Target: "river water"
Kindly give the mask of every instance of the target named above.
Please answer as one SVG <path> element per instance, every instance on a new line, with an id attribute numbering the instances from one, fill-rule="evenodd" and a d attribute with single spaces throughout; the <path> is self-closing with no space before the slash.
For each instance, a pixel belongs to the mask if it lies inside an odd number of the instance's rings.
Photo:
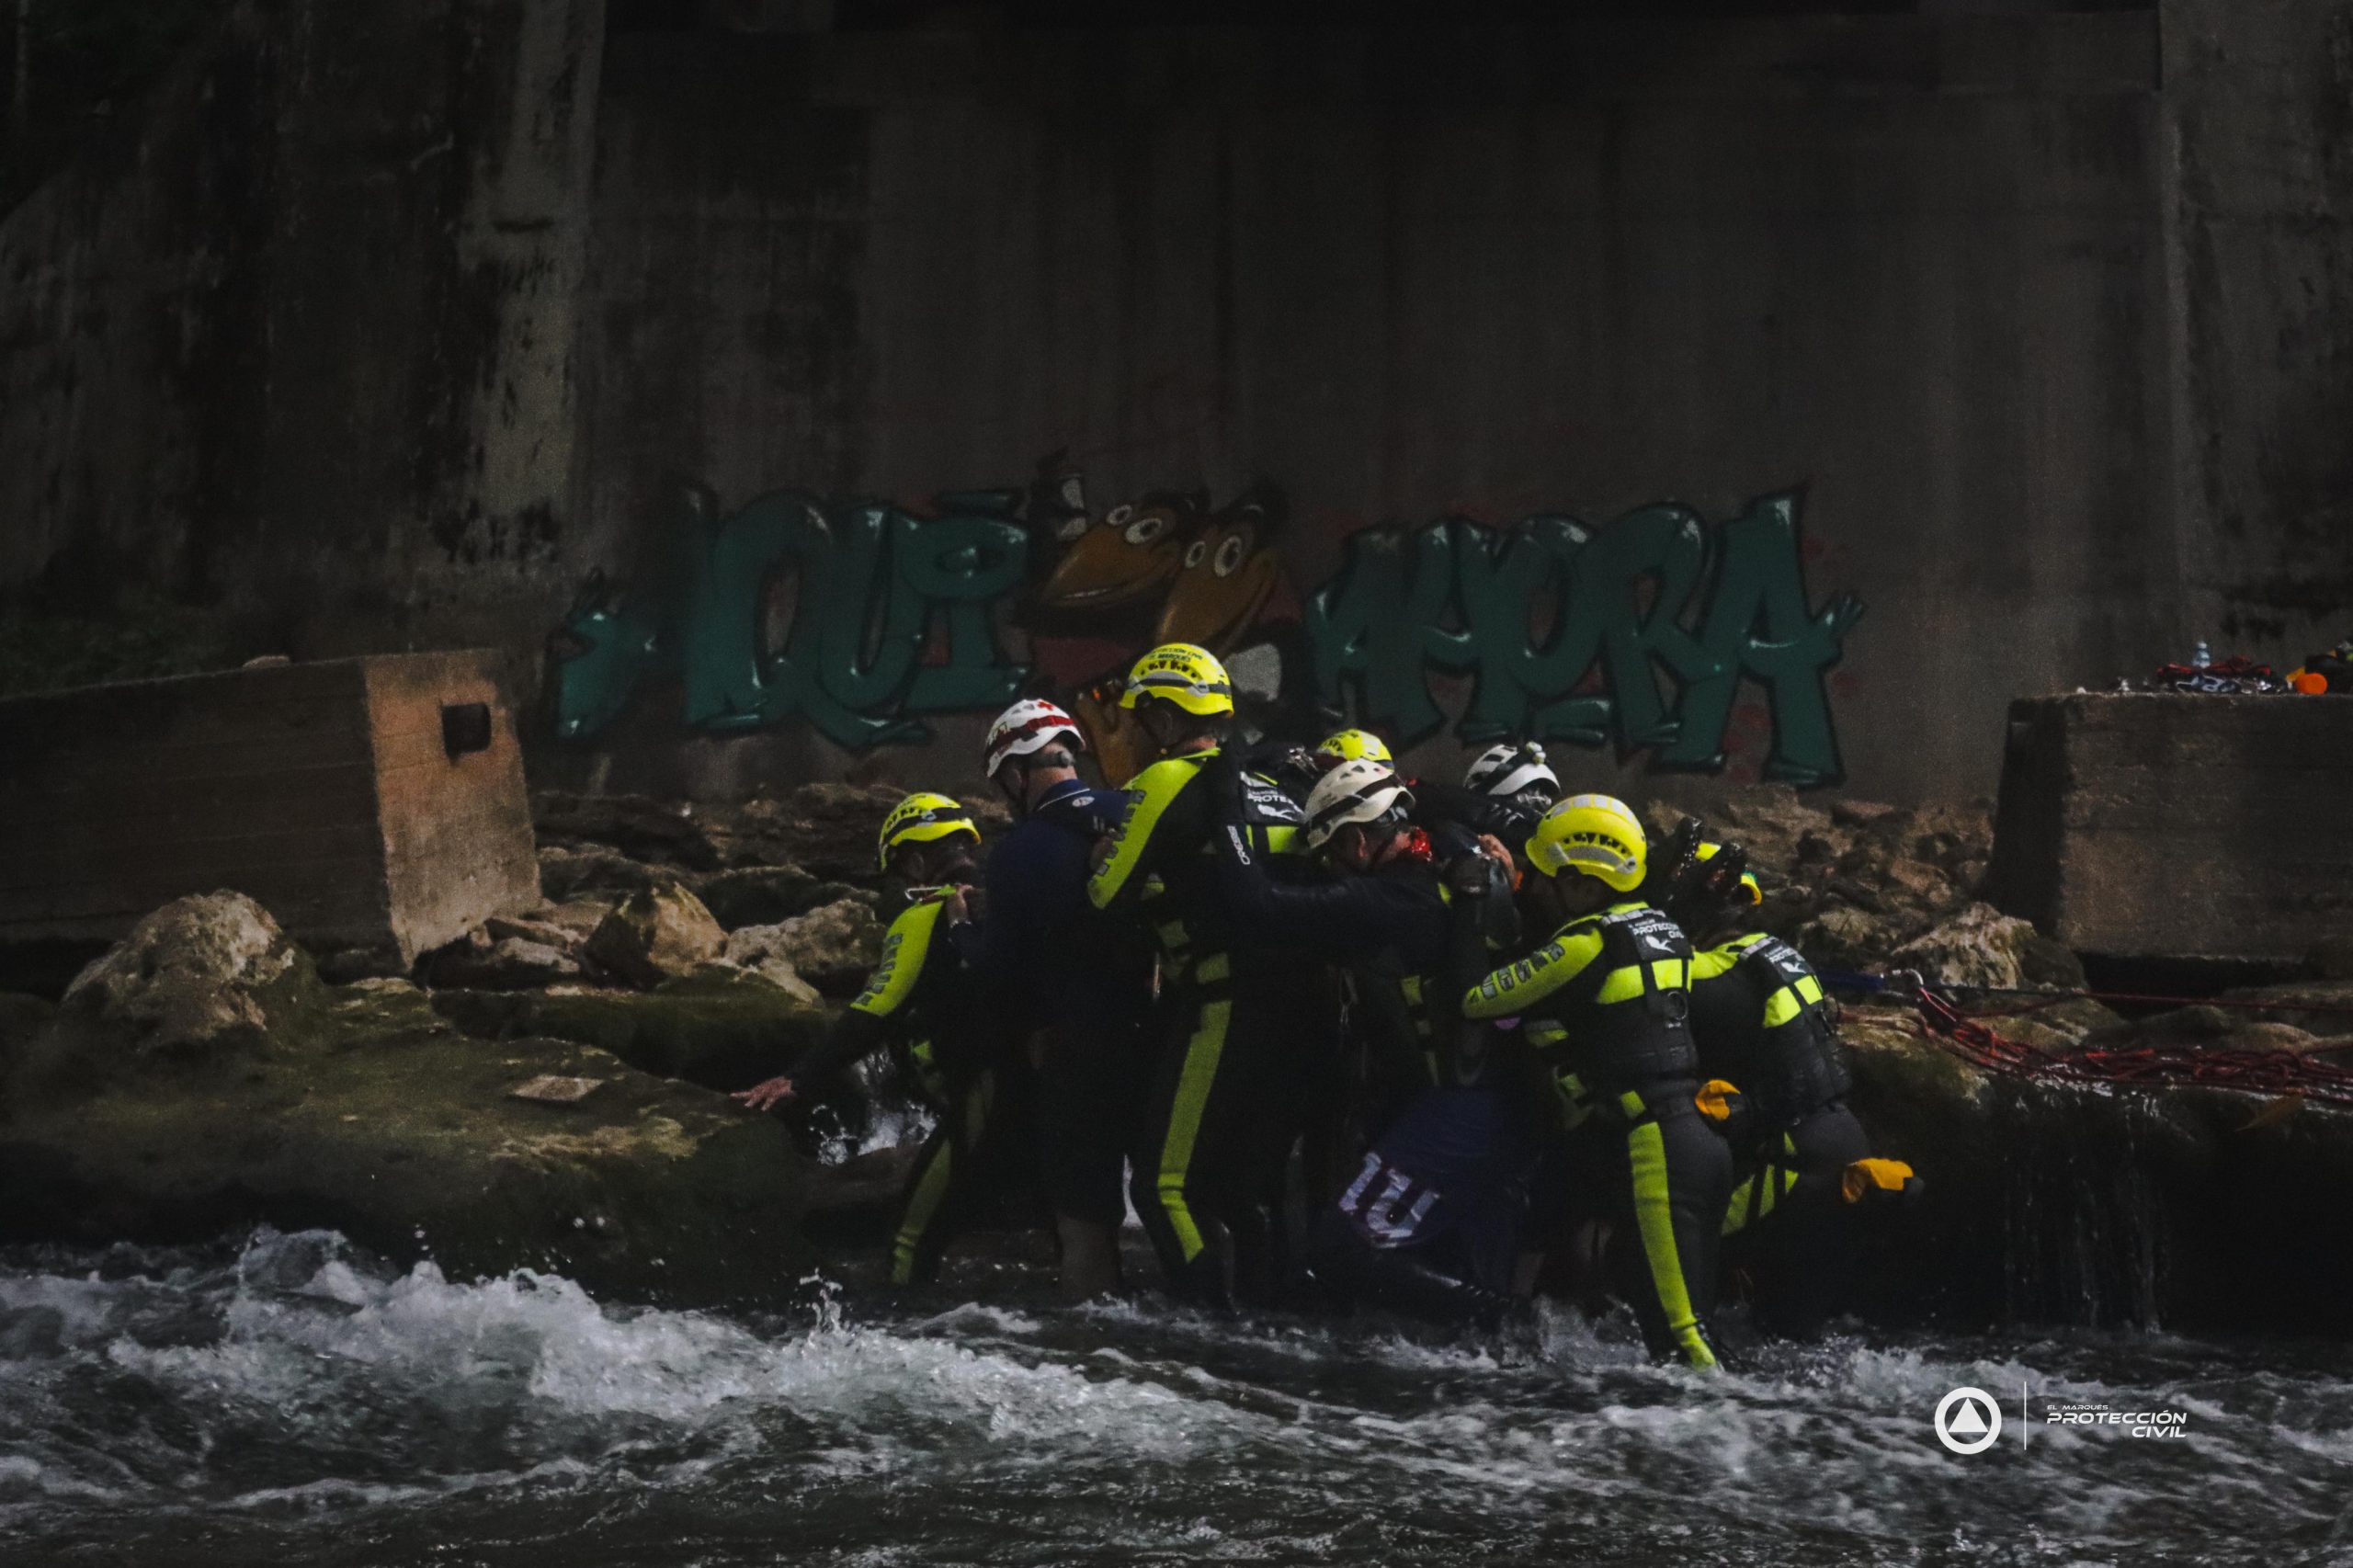
<path id="1" fill-rule="evenodd" d="M 0 1563 L 634 1564 L 1461 1563 L 1586 1561 L 1632 1564 L 2353 1563 L 2353 1351 L 2343 1346 L 2075 1334 L 1999 1338 L 1870 1335 L 1762 1355 L 1738 1374 L 1706 1377 L 1642 1365 L 1626 1324 L 1560 1313 L 1493 1338 L 1453 1338 L 1381 1324 L 1217 1320 L 1164 1306 L 875 1308 L 816 1299 L 754 1318 L 601 1305 L 568 1281 L 527 1276 L 472 1286 L 374 1266 L 329 1234 L 262 1235 L 209 1249 L 0 1254 Z M 2000 1441 L 1970 1458 L 1940 1447 L 1929 1414 L 1957 1383 L 1985 1389 L 2006 1407 Z M 2182 1412 L 2177 1438 L 2044 1423 L 2051 1406 Z"/>

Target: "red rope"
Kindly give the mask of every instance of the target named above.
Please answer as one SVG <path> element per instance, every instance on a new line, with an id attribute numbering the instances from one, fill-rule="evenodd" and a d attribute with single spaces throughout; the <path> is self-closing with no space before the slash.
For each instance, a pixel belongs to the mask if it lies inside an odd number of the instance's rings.
<path id="1" fill-rule="evenodd" d="M 2066 1001 L 2079 999 L 2188 1007 L 2201 1006 L 2254 1011 L 2290 1011 L 2323 1015 L 2353 1017 L 2353 1005 L 2285 1000 L 2279 1001 L 2215 997 L 2188 997 L 2087 990 L 2069 990 L 2051 992 L 2019 993 L 2031 998 L 2019 1006 L 1971 1011 L 1969 1017 L 1990 1017 L 2024 1015 Z M 1983 988 L 1991 993 L 2000 988 Z M 1954 987 L 1964 991 L 1973 988 Z"/>
<path id="2" fill-rule="evenodd" d="M 2165 1046 L 2055 1052 L 2002 1036 L 1933 991 L 1923 988 L 1915 998 L 1924 1033 L 1981 1069 L 2029 1079 L 2093 1084 L 2122 1084 L 2147 1086 L 2195 1084 L 2272 1096 L 2294 1096 L 2353 1106 L 2353 1071 L 2293 1052 Z"/>

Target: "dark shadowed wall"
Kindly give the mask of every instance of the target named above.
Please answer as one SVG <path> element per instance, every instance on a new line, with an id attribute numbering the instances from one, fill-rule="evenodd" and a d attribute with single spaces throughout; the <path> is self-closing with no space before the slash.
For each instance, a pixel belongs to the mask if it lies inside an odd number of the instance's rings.
<path id="1" fill-rule="evenodd" d="M 1302 28 L 949 30 L 767 36 L 614 30 L 596 6 L 446 0 L 407 7 L 252 0 L 126 133 L 0 223 L 0 591 L 38 599 L 131 570 L 255 627 L 247 649 L 306 654 L 494 641 L 536 714 L 532 762 L 543 778 L 725 795 L 813 774 L 964 783 L 986 714 L 1018 690 L 1084 696 L 1143 642 L 1183 634 L 1229 653 L 1259 719 L 1311 730 L 1335 709 L 1412 741 L 1432 768 L 1497 733 L 1544 735 L 1584 783 L 1721 770 L 1909 800 L 1991 790 L 2007 699 L 2141 673 L 2200 638 L 2279 660 L 2352 631 L 2353 5 L 2175 0 L 2143 13 L 1448 27 L 1418 35 Z"/>
<path id="2" fill-rule="evenodd" d="M 1375 525 L 1568 514 L 1594 525 L 1666 501 L 1720 525 L 1771 492 L 1800 492 L 1803 582 L 1817 610 L 1843 593 L 1861 600 L 1827 683 L 1839 760 L 1857 790 L 1900 797 L 1991 788 L 2008 696 L 2150 665 L 2185 634 L 2169 482 L 2164 167 L 2154 17 L 2115 15 L 1953 24 L 1834 19 L 1381 38 L 1262 31 L 772 40 L 617 37 L 608 53 L 591 278 L 585 434 L 594 539 L 620 565 L 667 515 L 655 487 L 667 470 L 707 483 L 726 509 L 780 486 L 922 506 L 937 492 L 1027 483 L 1042 454 L 1067 448 L 1095 512 L 1156 489 L 1206 486 L 1212 509 L 1261 479 L 1283 487 L 1282 564 L 1302 592 L 1338 572 L 1348 535 Z M 1773 692 L 1749 680 L 1723 734 L 1733 770 L 1769 761 Z M 1468 696 L 1432 665 L 1449 720 Z"/>

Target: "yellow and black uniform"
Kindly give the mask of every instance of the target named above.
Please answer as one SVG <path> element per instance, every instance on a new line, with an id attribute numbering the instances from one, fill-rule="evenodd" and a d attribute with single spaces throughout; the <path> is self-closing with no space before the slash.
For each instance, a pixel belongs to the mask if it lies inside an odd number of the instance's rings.
<path id="1" fill-rule="evenodd" d="M 1012 1127 L 1014 1085 L 1005 1063 L 992 1061 L 972 1004 L 974 989 L 963 949 L 945 918 L 941 896 L 915 901 L 892 921 L 870 983 L 835 1023 L 827 1037 L 793 1072 L 807 1092 L 818 1091 L 844 1068 L 886 1043 L 939 1119 L 914 1166 L 892 1253 L 891 1279 L 899 1284 L 928 1282 L 936 1274 L 944 1248 L 980 1195 L 995 1185 L 1020 1141 Z"/>
<path id="2" fill-rule="evenodd" d="M 1722 1225 L 1732 1255 L 1754 1282 L 1757 1322 L 1771 1333 L 1810 1338 L 1843 1303 L 1851 1281 L 1855 1250 L 1854 1208 L 1842 1188 L 1847 1168 L 1870 1153 L 1865 1132 L 1844 1101 L 1852 1081 L 1830 1006 L 1812 965 L 1793 947 L 1766 934 L 1746 934 L 1696 955 L 1692 969 L 1691 1023 L 1702 1073 L 1737 1086 L 1742 1108 L 1726 1126 L 1740 1168 Z"/>
<path id="3" fill-rule="evenodd" d="M 1565 1139 L 1551 1171 L 1582 1170 L 1592 1183 L 1599 1214 L 1611 1221 L 1620 1289 L 1633 1305 L 1653 1351 L 1701 1368 L 1717 1364 L 1708 1328 L 1715 1290 L 1719 1228 L 1732 1176 L 1731 1151 L 1694 1108 L 1698 1059 L 1688 1020 L 1691 948 L 1680 929 L 1655 908 L 1630 899 L 1569 923 L 1537 952 L 1489 975 L 1464 996 L 1461 1010 L 1468 1019 L 1519 1018 L 1524 1039 L 1559 1088 Z"/>
<path id="4" fill-rule="evenodd" d="M 1296 1058 L 1330 1028 L 1314 1016 L 1323 979 L 1262 947 L 1238 948 L 1219 883 L 1215 837 L 1232 824 L 1256 854 L 1286 855 L 1296 850 L 1301 810 L 1271 782 L 1236 770 L 1233 760 L 1213 744 L 1175 756 L 1145 768 L 1129 785 L 1127 808 L 1108 858 L 1088 881 L 1094 906 L 1141 923 L 1154 937 L 1160 964 L 1165 1031 L 1135 1161 L 1133 1199 L 1174 1290 L 1196 1300 L 1223 1301 L 1227 1286 L 1211 1233 L 1222 1226 L 1233 1247 L 1236 1292 L 1256 1302 L 1272 1298 L 1282 1264 L 1279 1199 L 1284 1165 L 1299 1123 Z"/>

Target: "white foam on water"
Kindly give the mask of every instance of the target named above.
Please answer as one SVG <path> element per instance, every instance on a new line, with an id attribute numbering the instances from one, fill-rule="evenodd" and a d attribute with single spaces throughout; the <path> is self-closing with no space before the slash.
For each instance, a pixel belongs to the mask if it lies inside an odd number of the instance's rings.
<path id="1" fill-rule="evenodd" d="M 67 1511 L 212 1509 L 280 1519 L 403 1512 L 513 1492 L 769 1494 L 788 1474 L 795 1505 L 865 1515 L 876 1498 L 935 1495 L 959 1510 L 999 1492 L 1043 1513 L 1093 1509 L 1097 1545 L 1142 1555 L 1305 1557 L 1372 1548 L 1336 1521 L 1386 1519 L 1389 1498 L 1409 1499 L 1440 1528 L 1632 1528 L 1644 1540 L 1745 1530 L 1764 1540 L 1842 1540 L 1874 1560 L 2006 1561 L 1975 1517 L 1987 1505 L 2038 1520 L 2052 1542 L 2104 1561 L 2146 1545 L 2149 1518 L 2195 1506 L 2276 1526 L 2324 1524 L 2337 1509 L 2332 1479 L 2353 1453 L 2353 1383 L 2285 1376 L 2176 1388 L 2178 1367 L 2198 1375 L 2196 1346 L 2166 1345 L 2167 1379 L 2129 1389 L 2057 1369 L 2097 1361 L 2098 1344 L 2001 1350 L 1962 1340 L 1878 1347 L 1855 1337 L 1761 1353 L 1742 1371 L 1711 1375 L 1648 1365 L 1626 1322 L 1548 1308 L 1530 1329 L 1450 1338 L 1391 1324 L 1232 1319 L 1155 1304 L 1028 1311 L 972 1302 L 902 1324 L 856 1325 L 824 1303 L 804 1327 L 775 1333 L 704 1312 L 609 1308 L 565 1279 L 530 1273 L 460 1285 L 426 1265 L 395 1276 L 372 1270 L 333 1237 L 260 1235 L 230 1267 L 178 1265 L 110 1280 L 71 1270 L 0 1275 L 0 1305 L 52 1307 L 64 1322 L 65 1355 L 0 1366 L 0 1528 Z M 2013 1424 L 2022 1381 L 2036 1397 L 2191 1410 L 2188 1438 L 2145 1445 L 2047 1425 L 1975 1461 L 1944 1451 L 1928 1415 L 1954 1385 L 1985 1388 Z M 1101 1518 L 1100 1500 L 1141 1483 L 1154 1499 L 1216 1498 L 1207 1510 Z M 228 1446 L 254 1429 L 292 1434 L 278 1474 L 239 1471 Z M 445 1426 L 458 1437 L 386 1474 L 382 1449 Z M 86 1407 L 93 1378 L 140 1391 L 121 1410 Z"/>

